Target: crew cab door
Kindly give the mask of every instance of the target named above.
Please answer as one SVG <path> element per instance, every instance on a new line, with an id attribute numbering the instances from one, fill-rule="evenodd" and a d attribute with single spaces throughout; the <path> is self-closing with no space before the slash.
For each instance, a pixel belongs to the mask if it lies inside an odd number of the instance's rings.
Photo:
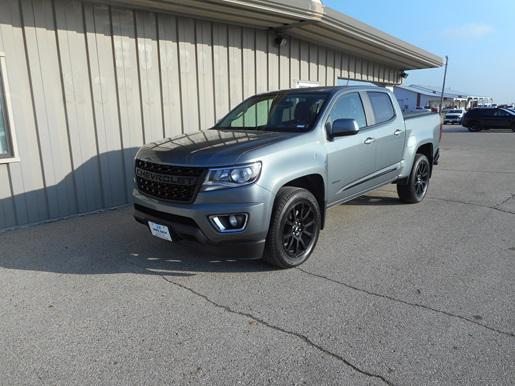
<path id="1" fill-rule="evenodd" d="M 499 109 L 494 111 L 493 117 L 492 120 L 492 124 L 488 127 L 497 128 L 509 128 L 511 124 L 510 117 L 512 116 L 507 112 L 503 110 Z"/>
<path id="2" fill-rule="evenodd" d="M 385 91 L 380 90 L 376 91 L 367 91 L 368 102 L 373 121 L 369 129 L 373 129 L 375 142 L 375 168 L 376 174 L 374 179 L 377 184 L 388 180 L 397 175 L 404 151 L 405 141 L 405 125 L 401 112 L 396 109 L 389 93 Z"/>
<path id="3" fill-rule="evenodd" d="M 367 121 L 363 104 L 360 93 L 352 92 L 338 96 L 333 105 L 329 107 L 329 114 L 325 123 L 327 129 L 337 119 L 355 119 L 361 131 L 354 135 L 333 138 L 327 141 L 328 183 L 327 192 L 328 205 L 345 199 L 360 191 L 365 190 L 370 182 L 367 177 L 375 171 L 375 160 L 374 153 L 375 143 L 366 129 Z"/>
<path id="4" fill-rule="evenodd" d="M 498 123 L 498 117 L 495 116 L 496 109 L 492 109 L 488 108 L 490 109 L 481 109 L 480 112 L 480 126 L 483 128 L 496 128 Z"/>

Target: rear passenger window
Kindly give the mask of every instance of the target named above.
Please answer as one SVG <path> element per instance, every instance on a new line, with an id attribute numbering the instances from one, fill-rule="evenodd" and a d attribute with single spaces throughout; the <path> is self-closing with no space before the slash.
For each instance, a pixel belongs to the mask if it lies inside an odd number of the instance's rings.
<path id="1" fill-rule="evenodd" d="M 510 114 L 502 110 L 497 110 L 494 115 L 498 117 L 510 116 Z"/>
<path id="2" fill-rule="evenodd" d="M 381 123 L 387 121 L 391 119 L 395 116 L 395 112 L 390 98 L 388 94 L 381 92 L 367 92 L 372 106 L 376 124 Z"/>
<path id="3" fill-rule="evenodd" d="M 358 93 L 351 93 L 342 96 L 336 101 L 330 113 L 329 122 L 333 123 L 336 119 L 352 119 L 356 120 L 360 128 L 367 126 L 367 123 L 363 106 L 361 99 Z"/>

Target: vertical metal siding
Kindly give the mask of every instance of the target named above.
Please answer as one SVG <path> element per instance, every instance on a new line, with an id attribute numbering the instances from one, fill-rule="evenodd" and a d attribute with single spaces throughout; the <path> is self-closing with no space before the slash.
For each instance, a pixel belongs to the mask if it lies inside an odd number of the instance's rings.
<path id="1" fill-rule="evenodd" d="M 179 75 L 177 28 L 177 21 L 176 17 L 171 15 L 158 14 L 158 28 L 161 77 L 161 82 L 163 110 L 164 132 L 165 136 L 174 136 L 183 132 L 182 104 L 180 95 L 182 86 Z"/>
<path id="2" fill-rule="evenodd" d="M 19 1 L 0 1 L 0 33 L 1 49 L 6 55 L 7 76 L 10 87 L 13 114 L 18 140 L 18 150 L 22 162 L 0 166 L 4 170 L 0 184 L 5 192 L 6 186 L 10 185 L 11 197 L 0 197 L 3 207 L 13 206 L 15 216 L 2 217 L 1 222 L 3 228 L 40 221 L 48 218 L 48 211 L 44 178 L 33 106 L 31 102 L 32 96 L 26 55 L 24 45 L 25 41 Z"/>
<path id="3" fill-rule="evenodd" d="M 5 53 L 12 105 L 21 163 L 0 164 L 0 229 L 12 227 L 128 203 L 132 186 L 132 163 L 135 152 L 141 144 L 164 137 L 206 129 L 244 99 L 258 92 L 295 87 L 297 80 L 309 80 L 325 85 L 334 85 L 338 77 L 392 83 L 399 81 L 396 69 L 391 68 L 292 37 L 281 47 L 276 46 L 273 32 L 159 13 L 119 8 L 75 0 L 2 0 L 0 4 L 0 51 Z"/>

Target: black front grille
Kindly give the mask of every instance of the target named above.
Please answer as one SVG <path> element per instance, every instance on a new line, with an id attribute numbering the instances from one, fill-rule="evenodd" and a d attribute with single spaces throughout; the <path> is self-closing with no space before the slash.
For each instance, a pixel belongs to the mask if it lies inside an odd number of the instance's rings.
<path id="1" fill-rule="evenodd" d="M 159 164 L 141 160 L 136 160 L 136 165 L 135 173 L 138 190 L 145 194 L 161 199 L 178 202 L 189 203 L 194 201 L 203 179 L 205 170 L 204 168 L 175 166 L 171 165 Z"/>

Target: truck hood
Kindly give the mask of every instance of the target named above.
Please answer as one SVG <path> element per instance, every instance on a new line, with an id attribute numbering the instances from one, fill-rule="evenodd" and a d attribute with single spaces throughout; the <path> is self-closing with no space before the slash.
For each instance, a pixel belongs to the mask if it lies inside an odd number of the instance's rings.
<path id="1" fill-rule="evenodd" d="M 299 133 L 289 133 L 265 131 L 234 131 L 209 130 L 200 132 L 173 137 L 145 145 L 138 152 L 136 158 L 153 162 L 183 166 L 226 166 L 239 163 L 247 156 L 253 157 L 248 153 L 253 151 L 299 135 Z"/>

